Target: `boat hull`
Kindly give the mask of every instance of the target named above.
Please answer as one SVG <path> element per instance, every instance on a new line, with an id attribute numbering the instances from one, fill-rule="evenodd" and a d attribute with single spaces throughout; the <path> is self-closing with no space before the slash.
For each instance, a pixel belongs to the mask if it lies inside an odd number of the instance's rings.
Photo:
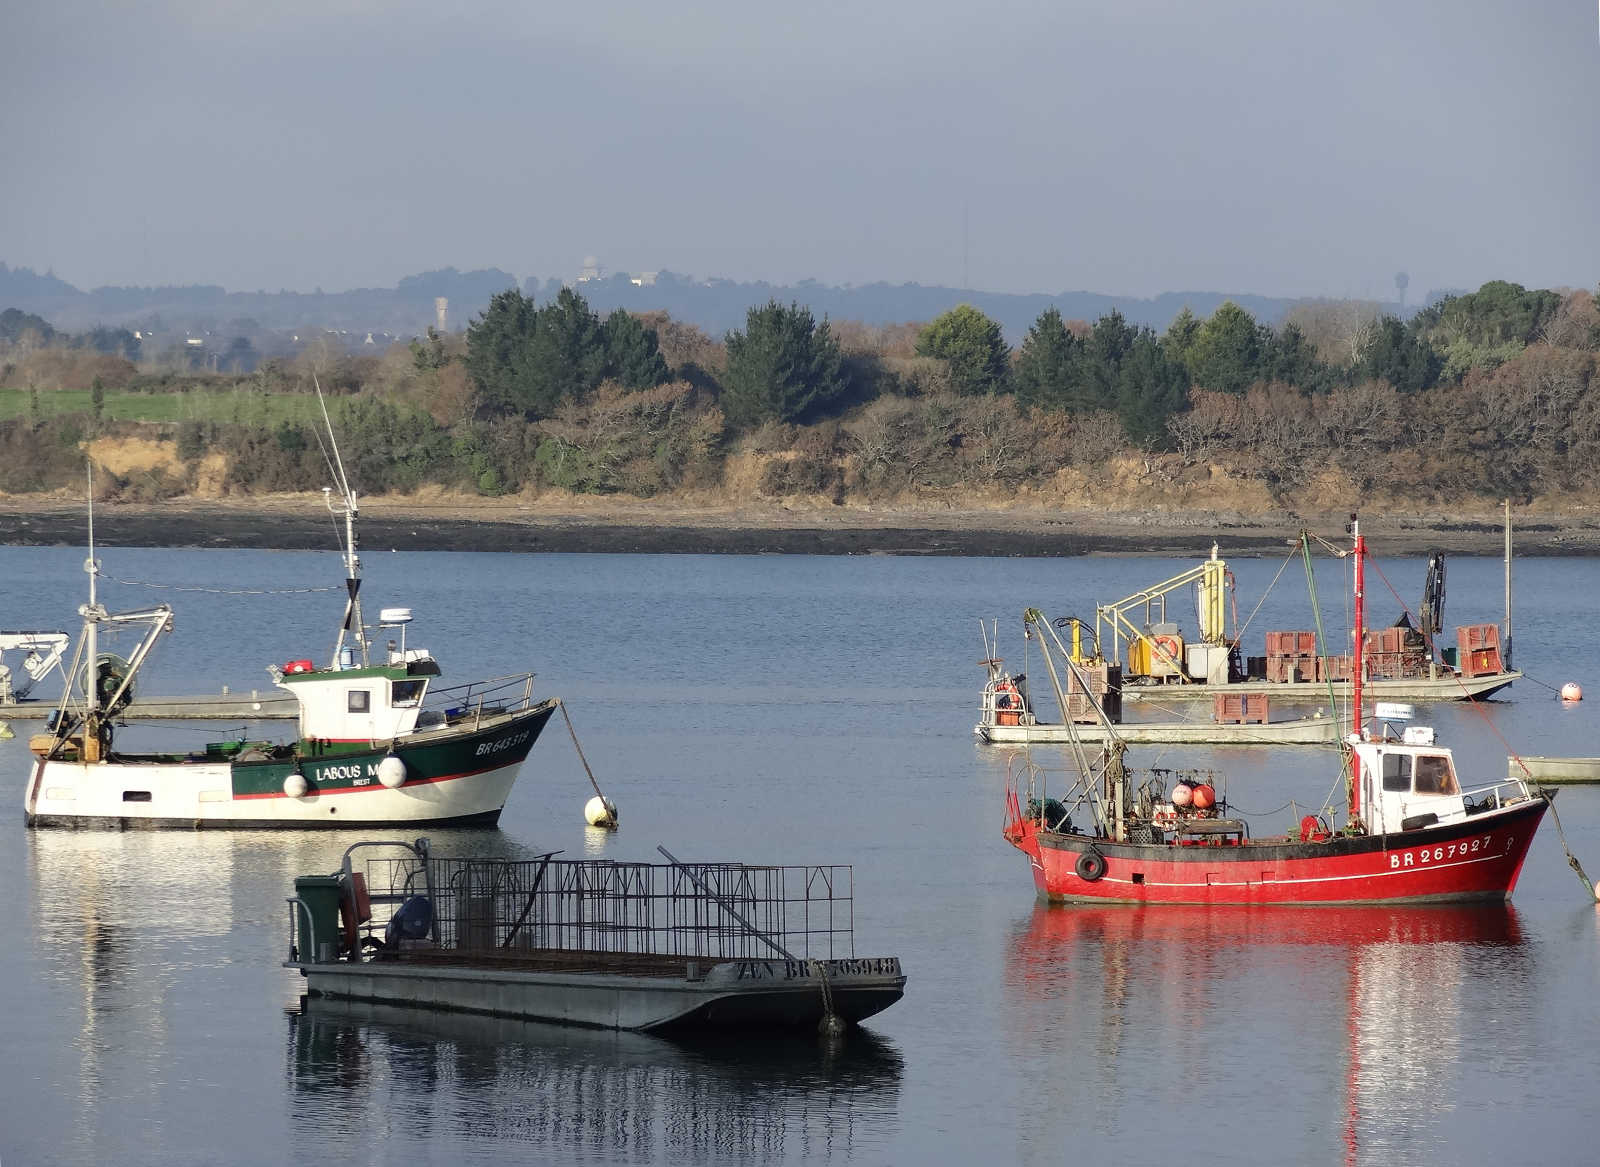
<path id="1" fill-rule="evenodd" d="M 1330 691 L 1337 702 L 1350 700 L 1352 687 L 1349 681 L 1308 682 L 1238 681 L 1225 684 L 1176 683 L 1143 685 L 1125 684 L 1120 692 L 1124 701 L 1210 700 L 1220 694 L 1235 695 L 1266 694 L 1283 699 L 1328 702 Z M 1507 671 L 1470 678 L 1450 676 L 1366 680 L 1363 684 L 1364 697 L 1370 701 L 1447 701 L 1484 699 L 1508 687 L 1523 675 L 1518 671 Z"/>
<path id="2" fill-rule="evenodd" d="M 441 825 L 495 825 L 525 758 L 555 709 L 550 701 L 524 711 L 485 718 L 471 728 L 413 735 L 393 745 L 276 761 L 179 761 L 118 757 L 96 763 L 37 759 L 26 789 L 24 810 L 30 826 L 333 828 Z M 377 777 L 379 764 L 392 753 L 405 765 L 405 779 L 396 787 L 385 786 Z M 297 797 L 285 792 L 285 781 L 296 771 L 306 780 L 306 793 Z"/>
<path id="3" fill-rule="evenodd" d="M 1187 743 L 1228 745 L 1269 744 L 1273 745 L 1326 744 L 1338 738 L 1338 721 L 1328 717 L 1311 717 L 1255 724 L 1231 724 L 1206 721 L 1182 722 L 1122 722 L 1110 730 L 1100 723 L 1076 725 L 1071 728 L 1061 724 L 1041 724 L 1008 726 L 979 724 L 973 732 L 983 741 L 998 745 L 1065 744 L 1075 740 L 1097 745 L 1114 738 L 1131 743 Z"/>
<path id="4" fill-rule="evenodd" d="M 824 1015 L 824 981 L 809 961 L 737 960 L 698 966 L 687 962 L 677 975 L 639 975 L 602 971 L 547 971 L 495 961 L 475 962 L 465 955 L 458 963 L 417 965 L 403 960 L 287 964 L 305 974 L 309 996 L 379 1003 L 432 1011 L 464 1013 L 601 1028 L 662 1032 L 699 1028 L 816 1027 Z M 903 995 L 905 980 L 897 957 L 824 960 L 828 993 L 836 1016 L 854 1023 L 886 1009 Z"/>
<path id="5" fill-rule="evenodd" d="M 1514 888 L 1530 843 L 1549 803 L 1541 796 L 1473 816 L 1462 822 L 1382 836 L 1336 837 L 1325 842 L 1194 845 L 1116 843 L 1087 836 L 1044 831 L 1031 821 L 1011 821 L 1006 838 L 1028 856 L 1039 898 L 1052 902 L 1150 904 L 1407 904 L 1505 901 Z M 1093 851 L 1103 860 L 1103 874 L 1086 880 L 1080 873 L 1079 859 Z"/>

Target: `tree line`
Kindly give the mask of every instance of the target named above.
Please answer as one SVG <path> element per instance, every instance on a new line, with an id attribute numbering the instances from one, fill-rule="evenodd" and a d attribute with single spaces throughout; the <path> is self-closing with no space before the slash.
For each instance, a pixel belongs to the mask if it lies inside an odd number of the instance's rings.
<path id="1" fill-rule="evenodd" d="M 722 482 L 732 456 L 749 454 L 760 463 L 759 492 L 847 497 L 966 486 L 1010 488 L 1131 457 L 1172 482 L 1212 466 L 1283 492 L 1331 468 L 1364 489 L 1376 483 L 1442 497 L 1592 488 L 1600 471 L 1600 409 L 1589 405 L 1600 332 L 1594 297 L 1493 282 L 1400 319 L 1352 301 L 1304 302 L 1271 327 L 1229 301 L 1203 320 L 1183 310 L 1161 334 L 1110 311 L 1093 322 L 1069 320 L 1047 307 L 1013 351 L 995 320 L 964 304 L 922 325 L 875 327 L 815 318 L 807 307 L 771 301 L 749 308 L 744 325 L 719 340 L 662 313 L 596 312 L 570 287 L 541 303 L 513 288 L 498 294 L 462 333 L 429 334 L 376 356 L 313 345 L 292 362 L 270 361 L 245 381 L 194 376 L 153 384 L 114 352 L 114 336 L 64 337 L 14 310 L 0 315 L 0 385 L 94 364 L 99 385 L 161 392 L 249 384 L 263 393 L 302 390 L 310 374 L 342 399 L 340 423 L 365 491 L 402 491 L 433 483 L 492 495 L 532 486 L 647 495 Z M 314 435 L 304 425 L 184 421 L 174 432 L 185 466 L 227 449 L 229 489 L 249 491 L 314 488 L 325 475 Z M 68 449 L 86 425 L 28 415 L 3 424 L 0 446 Z M 0 490 L 42 489 L 58 476 L 36 454 L 0 472 Z M 182 474 L 158 489 L 184 490 Z"/>

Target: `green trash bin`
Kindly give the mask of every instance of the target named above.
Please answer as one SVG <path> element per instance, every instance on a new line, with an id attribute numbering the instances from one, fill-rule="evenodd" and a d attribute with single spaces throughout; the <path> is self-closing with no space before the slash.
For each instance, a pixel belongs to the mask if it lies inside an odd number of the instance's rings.
<path id="1" fill-rule="evenodd" d="M 307 909 L 299 915 L 302 945 L 301 960 L 322 963 L 338 959 L 340 942 L 339 909 L 341 896 L 340 879 L 337 875 L 326 876 L 300 876 L 295 879 L 295 892 Z M 311 935 L 305 935 L 307 914 L 310 918 Z"/>

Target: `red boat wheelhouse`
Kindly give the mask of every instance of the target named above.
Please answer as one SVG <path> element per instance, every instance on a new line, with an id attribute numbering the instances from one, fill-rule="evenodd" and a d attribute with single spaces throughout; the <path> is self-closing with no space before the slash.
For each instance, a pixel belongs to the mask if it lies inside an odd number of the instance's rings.
<path id="1" fill-rule="evenodd" d="M 1450 750 L 1434 742 L 1431 728 L 1367 731 L 1362 701 L 1359 651 L 1352 694 L 1357 732 L 1348 736 L 1349 804 L 1345 822 L 1336 831 L 1314 816 L 1305 817 L 1296 836 L 1251 839 L 1246 822 L 1230 817 L 1209 782 L 1179 782 L 1168 792 L 1160 775 L 1135 787 L 1122 759 L 1125 746 L 1115 741 L 1102 755 L 1098 768 L 1086 767 L 1070 806 L 1029 789 L 1025 802 L 1014 785 L 1008 790 L 1005 838 L 1028 856 L 1040 897 L 1051 901 L 1198 904 L 1323 904 L 1500 901 L 1509 897 L 1549 801 L 1516 779 L 1469 790 L 1461 785 Z M 1354 520 L 1355 645 L 1363 645 L 1363 539 Z M 1396 720 L 1409 716 L 1410 709 L 1378 707 L 1379 719 Z M 1070 815 L 1088 810 L 1093 826 L 1076 828 Z"/>

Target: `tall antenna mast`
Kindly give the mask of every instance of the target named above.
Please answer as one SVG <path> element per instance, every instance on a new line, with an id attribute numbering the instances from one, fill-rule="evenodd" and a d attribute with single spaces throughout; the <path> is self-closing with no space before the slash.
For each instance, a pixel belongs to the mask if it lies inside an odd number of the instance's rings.
<path id="1" fill-rule="evenodd" d="M 88 505 L 88 554 L 83 567 L 89 578 L 89 602 L 79 612 L 85 619 L 85 650 L 87 658 L 85 675 L 86 707 L 89 723 L 86 730 L 93 735 L 99 727 L 93 723 L 99 707 L 98 684 L 98 656 L 97 633 L 99 613 L 96 584 L 99 566 L 94 554 L 92 460 L 86 463 L 86 474 Z M 70 688 L 70 677 L 65 688 Z"/>
<path id="2" fill-rule="evenodd" d="M 319 379 L 314 371 L 313 379 L 332 455 L 328 466 L 335 476 L 340 495 L 340 504 L 333 503 L 331 488 L 324 487 L 325 502 L 333 516 L 344 518 L 344 554 L 346 570 L 347 603 L 330 668 L 340 667 L 346 634 L 350 634 L 361 651 L 361 667 L 368 667 L 370 663 L 369 646 L 363 625 L 359 598 L 360 582 L 360 567 L 355 530 L 355 519 L 359 512 L 356 497 L 350 486 L 338 449 Z"/>

